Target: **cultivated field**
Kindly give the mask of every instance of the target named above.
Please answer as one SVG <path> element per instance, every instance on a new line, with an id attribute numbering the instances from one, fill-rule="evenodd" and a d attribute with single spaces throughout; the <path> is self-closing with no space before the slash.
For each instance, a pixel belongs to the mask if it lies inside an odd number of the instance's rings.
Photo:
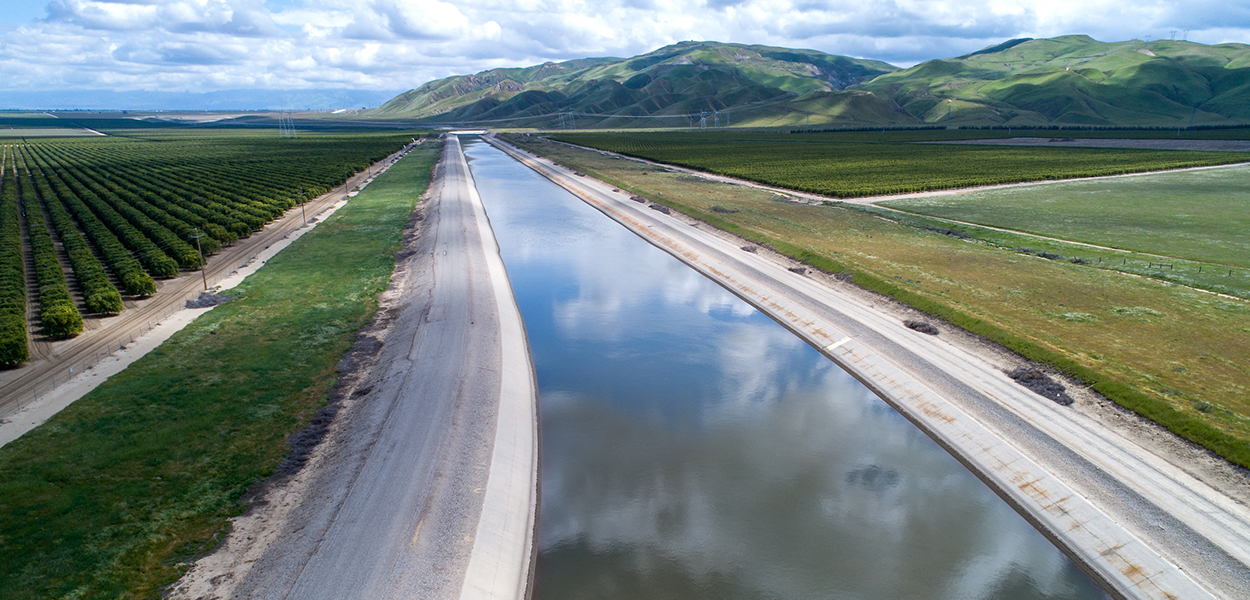
<path id="1" fill-rule="evenodd" d="M 696 133 L 679 131 L 660 133 L 584 133 L 555 135 L 554 139 L 786 188 L 836 197 L 858 197 L 1078 177 L 1086 177 L 1250 161 L 1250 153 L 1078 148 L 1057 148 L 912 144 L 907 141 L 977 137 L 984 132 L 897 132 L 881 135 L 870 133 L 833 133 L 793 134 L 732 132 Z"/>
<path id="2" fill-rule="evenodd" d="M 418 198 L 427 185 L 440 143 L 418 146 L 316 229 L 299 238 L 229 294 L 238 298 L 202 316 L 146 356 L 23 437 L 0 449 L 0 589 L 4 598 L 157 598 L 188 566 L 182 562 L 213 547 L 228 528 L 228 518 L 242 510 L 241 499 L 250 487 L 272 474 L 289 452 L 288 439 L 315 416 L 335 382 L 335 366 L 352 344 L 355 332 L 372 317 L 378 295 L 388 284 L 403 229 Z"/>
<path id="3" fill-rule="evenodd" d="M 43 140 L 2 146 L 0 190 L 0 261 L 18 268 L 4 275 L 19 284 L 0 312 L 0 364 L 13 367 L 28 359 L 25 287 L 35 290 L 32 308 L 40 316 L 34 334 L 50 340 L 70 337 L 82 331 L 82 315 L 112 315 L 124 310 L 123 297 L 144 297 L 156 293 L 155 279 L 176 277 L 181 271 L 199 269 L 201 250 L 205 258 L 255 231 L 293 207 L 319 196 L 402 146 L 410 137 L 400 134 L 305 135 L 296 141 L 250 130 L 220 132 L 167 130 L 150 132 L 145 138 L 119 137 Z"/>
<path id="4" fill-rule="evenodd" d="M 587 173 L 835 273 L 843 271 L 864 287 L 887 294 L 1035 359 L 1055 365 L 1096 390 L 1243 465 L 1250 465 L 1250 368 L 1243 358 L 1250 355 L 1250 306 L 1244 303 L 1150 278 L 1132 276 L 1067 260 L 1049 260 L 1004 246 L 909 225 L 915 216 L 897 220 L 848 206 L 817 206 L 786 201 L 775 193 L 746 187 L 711 183 L 701 178 L 522 136 L 509 136 L 509 140 Z"/>
<path id="5" fill-rule="evenodd" d="M 1250 167 L 1232 167 L 1219 169 L 1007 188 L 943 196 L 886 201 L 882 205 L 917 213 L 1135 251 L 1210 263 L 1208 269 L 1218 272 L 1217 265 L 1250 266 L 1250 238 L 1246 228 L 1250 221 Z"/>

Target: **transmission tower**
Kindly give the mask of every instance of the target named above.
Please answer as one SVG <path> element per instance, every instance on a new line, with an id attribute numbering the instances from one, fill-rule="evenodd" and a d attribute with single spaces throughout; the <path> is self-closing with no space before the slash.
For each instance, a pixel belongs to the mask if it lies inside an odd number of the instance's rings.
<path id="1" fill-rule="evenodd" d="M 714 110 L 714 127 L 719 129 L 720 125 L 720 114 L 718 110 Z"/>
<path id="2" fill-rule="evenodd" d="M 293 138 L 297 137 L 293 120 L 289 113 L 280 113 L 278 118 L 279 124 L 279 129 L 280 137 L 285 138 Z"/>
<path id="3" fill-rule="evenodd" d="M 707 125 L 706 121 L 707 111 L 705 110 L 701 110 L 700 117 L 700 129 L 706 129 Z"/>

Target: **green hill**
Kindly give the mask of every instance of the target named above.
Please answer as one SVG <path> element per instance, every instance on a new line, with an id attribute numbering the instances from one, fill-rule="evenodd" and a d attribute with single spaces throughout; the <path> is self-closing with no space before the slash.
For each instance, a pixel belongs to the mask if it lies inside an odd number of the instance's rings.
<path id="1" fill-rule="evenodd" d="M 559 126 L 561 118 L 580 127 L 641 127 L 688 126 L 706 110 L 710 127 L 719 119 L 734 125 L 779 125 L 890 120 L 894 109 L 871 94 L 847 88 L 898 68 L 882 62 L 830 55 L 815 51 L 709 42 L 682 42 L 637 57 L 583 59 L 516 69 L 497 69 L 432 81 L 395 98 L 364 116 L 413 118 L 436 123 L 493 123 L 546 127 Z M 574 113 L 572 117 L 560 117 L 561 111 Z"/>
<path id="2" fill-rule="evenodd" d="M 683 42 L 632 58 L 591 58 L 512 69 L 497 69 L 429 82 L 361 115 L 367 118 L 405 118 L 433 124 L 600 128 L 681 127 L 696 125 L 704 112 L 707 126 L 838 126 L 943 124 L 956 125 L 1124 125 L 1175 126 L 1250 123 L 1250 46 L 1242 44 L 1206 45 L 1182 41 L 1102 43 L 1084 35 L 1046 39 L 1014 39 L 959 57 L 928 61 L 903 71 L 883 62 L 825 54 L 817 51 L 709 42 Z"/>
<path id="3" fill-rule="evenodd" d="M 1191 42 L 1162 40 L 1103 43 L 1081 34 L 1047 39 L 1017 39 L 956 58 L 930 61 L 876 78 L 862 87 L 891 102 L 920 122 L 960 124 L 1192 125 L 1250 122 L 1250 46 L 1242 44 L 1205 45 Z"/>

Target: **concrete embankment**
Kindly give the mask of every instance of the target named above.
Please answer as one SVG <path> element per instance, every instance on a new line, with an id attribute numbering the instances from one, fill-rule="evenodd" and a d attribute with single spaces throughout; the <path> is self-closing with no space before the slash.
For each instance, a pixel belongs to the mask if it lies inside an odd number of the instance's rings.
<path id="1" fill-rule="evenodd" d="M 628 194 L 491 138 L 493 144 L 763 311 L 830 357 L 951 452 L 1116 596 L 1124 598 L 1250 598 L 1250 517 L 1245 506 L 1093 420 L 1033 395 L 986 361 L 942 338 L 918 334 L 865 301 L 862 296 L 790 271 L 785 260 L 740 250 L 741 242 L 676 215 L 665 215 L 629 200 Z"/>
<path id="2" fill-rule="evenodd" d="M 496 430 L 490 465 L 490 473 L 474 543 L 460 597 L 465 600 L 527 598 L 530 585 L 537 514 L 538 488 L 537 387 L 523 322 L 490 224 L 457 139 L 454 144 L 456 157 L 468 182 L 467 188 L 499 318 L 501 357 L 501 377 Z"/>
<path id="3" fill-rule="evenodd" d="M 408 599 L 524 599 L 529 593 L 537 499 L 537 393 L 524 327 L 491 229 L 457 138 L 449 135 L 433 184 L 412 220 L 389 289 L 381 296 L 378 316 L 358 337 L 359 365 L 355 350 L 344 359 L 339 410 L 323 442 L 312 452 L 305 467 L 286 480 L 275 481 L 253 509 L 236 521 L 231 535 L 219 551 L 201 560 L 177 589 L 176 598 Z"/>

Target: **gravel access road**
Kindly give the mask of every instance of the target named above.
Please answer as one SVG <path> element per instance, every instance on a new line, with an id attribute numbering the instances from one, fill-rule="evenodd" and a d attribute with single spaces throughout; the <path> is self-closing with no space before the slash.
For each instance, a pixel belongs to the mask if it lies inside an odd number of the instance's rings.
<path id="1" fill-rule="evenodd" d="M 456 136 L 449 136 L 428 200 L 417 210 L 423 219 L 417 234 L 406 240 L 374 331 L 381 348 L 353 390 L 324 444 L 302 474 L 309 483 L 286 494 L 296 496 L 288 513 L 266 527 L 279 529 L 275 535 L 237 529 L 224 552 L 257 555 L 257 560 L 240 559 L 222 569 L 232 581 L 205 597 L 325 600 L 352 598 L 387 599 L 524 598 L 528 591 L 537 495 L 536 387 L 520 316 L 493 236 Z M 252 537 L 273 537 L 264 549 L 246 548 Z"/>
<path id="2" fill-rule="evenodd" d="M 1115 595 L 1127 598 L 1250 598 L 1250 512 L 1246 506 L 1093 419 L 1031 393 L 986 360 L 945 338 L 916 333 L 866 300 L 861 291 L 821 281 L 787 270 L 798 265 L 765 252 L 743 252 L 740 241 L 697 221 L 652 210 L 607 185 L 488 137 L 489 141 L 665 251 L 708 276 L 799 335 L 867 385 L 959 459 Z"/>

